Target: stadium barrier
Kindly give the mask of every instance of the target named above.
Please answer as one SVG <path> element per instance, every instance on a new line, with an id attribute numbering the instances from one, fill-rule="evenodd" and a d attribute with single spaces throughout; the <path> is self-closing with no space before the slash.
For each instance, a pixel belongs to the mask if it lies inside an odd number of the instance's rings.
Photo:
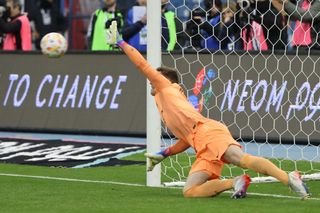
<path id="1" fill-rule="evenodd" d="M 82 53 L 68 54 L 58 59 L 52 59 L 36 53 L 2 53 L 0 59 L 1 66 L 0 77 L 0 98 L 1 102 L 0 115 L 1 119 L 0 126 L 1 130 L 29 131 L 100 134 L 121 134 L 134 135 L 145 134 L 145 78 L 138 73 L 125 56 L 121 54 L 91 53 Z"/>
<path id="2" fill-rule="evenodd" d="M 145 135 L 146 121 L 146 82 L 144 77 L 138 72 L 125 55 L 118 53 L 70 53 L 59 59 L 49 59 L 38 53 L 4 53 L 0 57 L 1 68 L 0 73 L 0 126 L 0 130 L 29 131 L 117 135 Z M 319 121 L 320 97 L 320 83 L 312 70 L 320 65 L 318 54 L 306 55 L 288 55 L 284 57 L 281 53 L 271 56 L 259 54 L 254 57 L 249 53 L 224 55 L 226 54 L 203 54 L 199 55 L 190 53 L 182 57 L 176 53 L 174 59 L 168 55 L 163 55 L 163 65 L 176 67 L 183 72 L 183 88 L 187 91 L 189 100 L 197 107 L 205 105 L 203 113 L 217 120 L 223 119 L 234 136 L 241 139 L 252 138 L 271 141 L 274 139 L 283 143 L 298 143 L 319 144 L 319 126 L 314 123 Z M 265 63 L 264 57 L 269 57 L 268 63 Z M 198 56 L 201 60 L 192 60 Z"/>

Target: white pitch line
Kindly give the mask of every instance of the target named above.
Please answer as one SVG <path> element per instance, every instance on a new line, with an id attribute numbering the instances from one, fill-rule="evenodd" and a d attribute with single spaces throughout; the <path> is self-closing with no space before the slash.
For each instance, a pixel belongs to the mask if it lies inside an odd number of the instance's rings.
<path id="1" fill-rule="evenodd" d="M 146 187 L 146 185 L 141 184 L 127 183 L 111 181 L 88 180 L 83 179 L 63 178 L 59 177 L 41 176 L 28 175 L 18 174 L 0 173 L 0 176 L 18 177 L 31 178 L 38 179 L 55 180 L 62 181 L 77 182 L 92 183 L 109 184 L 120 185 L 131 186 L 142 187 Z M 256 196 L 269 197 L 281 198 L 296 199 L 300 199 L 299 197 L 289 196 L 284 195 L 268 194 L 258 193 L 248 192 L 247 194 Z M 320 201 L 320 198 L 308 198 L 308 200 L 315 200 Z M 169 188 L 182 189 L 179 187 L 167 187 Z M 227 191 L 225 192 L 227 193 L 231 193 L 233 192 Z"/>
<path id="2" fill-rule="evenodd" d="M 255 195 L 265 197 L 269 197 L 282 198 L 297 199 L 301 200 L 301 198 L 299 197 L 289 196 L 283 195 L 269 194 L 257 193 L 251 192 L 246 193 L 250 195 Z M 315 200 L 320 201 L 320 199 L 318 198 L 314 198 L 310 197 L 312 198 L 307 198 L 307 200 Z"/>
<path id="3" fill-rule="evenodd" d="M 42 176 L 24 175 L 20 174 L 16 174 L 0 173 L 0 176 L 20 177 L 29 178 L 39 179 L 56 180 L 62 181 L 77 182 L 94 183 L 109 184 L 122 185 L 131 186 L 135 186 L 144 187 L 145 185 L 140 184 L 126 183 L 110 181 L 89 180 L 81 179 L 64 178 L 56 177 Z"/>

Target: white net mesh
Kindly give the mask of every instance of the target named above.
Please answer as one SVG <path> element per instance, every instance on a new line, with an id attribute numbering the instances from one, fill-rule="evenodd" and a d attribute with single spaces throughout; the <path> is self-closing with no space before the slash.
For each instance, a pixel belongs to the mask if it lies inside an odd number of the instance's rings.
<path id="1" fill-rule="evenodd" d="M 174 67 L 179 71 L 181 83 L 186 92 L 190 102 L 204 115 L 227 125 L 233 136 L 243 147 L 245 152 L 269 158 L 278 166 L 287 171 L 298 170 L 306 174 L 316 173 L 320 172 L 320 162 L 319 147 L 320 129 L 319 124 L 320 94 L 319 53 L 316 49 L 319 45 L 316 35 L 320 29 L 314 17 L 308 22 L 302 22 L 294 20 L 294 14 L 287 16 L 281 4 L 280 9 L 268 1 L 256 1 L 252 3 L 248 1 L 193 1 L 171 0 L 167 6 L 168 9 L 174 11 L 176 15 L 176 27 L 177 43 L 174 51 L 169 51 L 163 57 L 162 61 L 164 65 Z M 162 163 L 162 181 L 184 181 L 195 158 L 194 151 L 189 151 L 169 158 Z M 247 171 L 241 170 L 233 166 L 226 165 L 223 171 L 223 177 L 232 177 Z M 172 138 L 165 127 L 163 127 L 164 136 L 162 140 L 163 147 L 167 147 L 175 143 L 175 138 Z M 166 31 L 170 31 L 168 25 L 163 25 L 163 46 L 167 45 L 172 38 Z M 297 2 L 295 8 L 301 7 L 306 8 L 305 2 Z M 261 175 L 252 173 L 251 175 L 259 177 Z"/>

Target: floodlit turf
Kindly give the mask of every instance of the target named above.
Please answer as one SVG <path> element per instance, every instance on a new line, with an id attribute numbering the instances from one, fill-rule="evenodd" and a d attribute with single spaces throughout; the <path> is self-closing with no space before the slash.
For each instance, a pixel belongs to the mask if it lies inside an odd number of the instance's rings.
<path id="1" fill-rule="evenodd" d="M 301 212 L 319 212 L 320 204 L 320 181 L 312 181 L 308 183 L 314 198 L 319 200 L 313 200 L 301 201 L 297 199 L 266 197 L 255 195 L 249 195 L 246 199 L 238 200 L 233 200 L 229 198 L 230 194 L 224 193 L 215 198 L 187 199 L 182 196 L 181 189 L 159 188 L 153 188 L 142 186 L 131 186 L 103 183 L 92 183 L 57 180 L 40 179 L 24 177 L 13 177 L 0 175 L 0 212 L 7 212 L 113 212 L 146 212 L 150 213 L 157 212 L 191 212 L 195 213 L 200 212 Z M 37 176 L 60 177 L 74 179 L 89 180 L 110 181 L 140 184 L 145 184 L 145 166 L 139 166 L 102 167 L 85 169 L 76 169 L 54 168 L 5 164 L 0 164 L 0 173 L 19 174 Z M 287 188 L 278 183 L 250 185 L 249 192 L 295 196 L 295 194 L 289 192 Z M 129 159 L 142 160 L 142 154 L 131 157 Z"/>

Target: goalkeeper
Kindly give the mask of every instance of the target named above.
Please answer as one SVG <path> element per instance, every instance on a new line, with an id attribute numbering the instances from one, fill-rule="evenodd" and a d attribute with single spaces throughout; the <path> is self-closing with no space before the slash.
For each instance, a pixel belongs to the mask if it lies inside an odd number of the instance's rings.
<path id="1" fill-rule="evenodd" d="M 173 69 L 163 67 L 156 69 L 152 68 L 140 53 L 134 48 L 122 40 L 117 31 L 116 22 L 114 22 L 107 33 L 107 42 L 111 44 L 117 44 L 137 67 L 141 73 L 147 77 L 151 83 L 152 89 L 152 94 L 154 97 L 163 122 L 179 140 L 173 145 L 158 153 L 148 153 L 144 154 L 150 159 L 149 171 L 153 169 L 154 165 L 161 162 L 166 157 L 180 153 L 191 147 L 196 151 L 196 159 L 190 171 L 185 185 L 183 191 L 184 197 L 209 197 L 217 195 L 221 192 L 234 188 L 235 192 L 232 194 L 232 198 L 242 198 L 246 196 L 246 191 L 250 183 L 250 177 L 246 174 L 233 179 L 223 180 L 219 179 L 224 163 L 236 165 L 244 169 L 250 169 L 256 172 L 274 177 L 284 184 L 289 186 L 293 190 L 303 199 L 309 196 L 308 191 L 301 179 L 299 172 L 294 171 L 288 174 L 277 167 L 267 159 L 246 154 L 242 150 L 240 145 L 233 138 L 225 125 L 217 121 L 203 117 L 188 101 L 179 84 L 177 72 Z"/>

